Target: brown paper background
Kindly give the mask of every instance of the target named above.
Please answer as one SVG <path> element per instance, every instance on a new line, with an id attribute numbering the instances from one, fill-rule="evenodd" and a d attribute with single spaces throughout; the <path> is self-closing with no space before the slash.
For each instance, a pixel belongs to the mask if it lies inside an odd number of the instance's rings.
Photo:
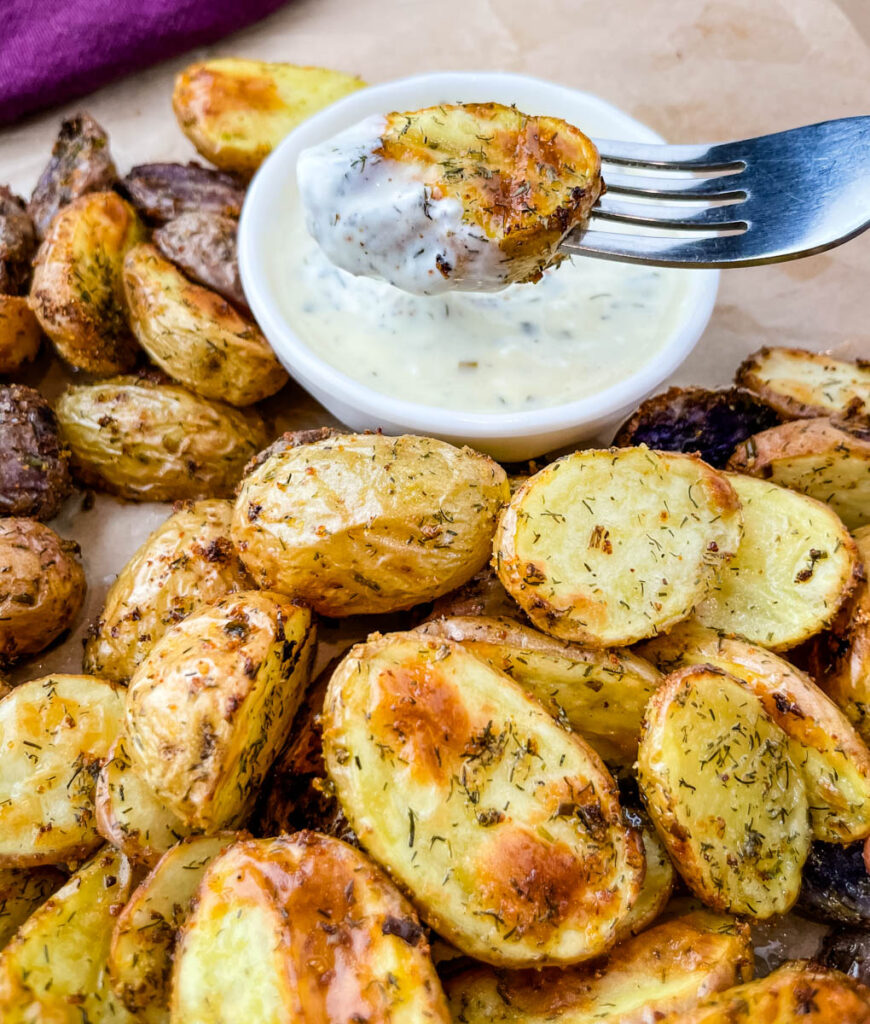
<path id="1" fill-rule="evenodd" d="M 68 108 L 86 106 L 109 131 L 116 161 L 122 173 L 133 163 L 196 156 L 176 126 L 169 106 L 173 74 L 191 60 L 209 54 L 236 55 L 337 67 L 375 82 L 428 70 L 483 69 L 525 72 L 600 94 L 675 142 L 712 142 L 764 133 L 835 117 L 867 113 L 870 106 L 870 0 L 456 0 L 431 4 L 408 0 L 298 0 L 265 21 L 216 46 L 167 63 L 105 89 Z M 870 357 L 870 237 L 870 232 L 835 251 L 789 264 L 724 272 L 717 308 L 701 343 L 673 380 L 717 385 L 728 383 L 739 360 L 763 344 L 792 344 L 849 357 Z M 57 527 L 81 542 L 90 591 L 80 623 L 68 641 L 16 672 L 16 679 L 80 667 L 81 635 L 100 608 L 107 587 L 125 561 L 168 512 L 164 505 L 125 505 L 100 495 L 93 510 L 80 512 L 80 500 L 72 498 Z M 0 133 L 0 178 L 27 195 L 47 157 L 61 111 L 54 111 Z M 281 426 L 324 423 L 325 413 L 292 386 L 273 405 L 282 407 Z M 32 377 L 52 397 L 65 377 L 44 359 Z M 819 931 L 815 927 L 801 926 L 796 952 L 812 952 Z"/>

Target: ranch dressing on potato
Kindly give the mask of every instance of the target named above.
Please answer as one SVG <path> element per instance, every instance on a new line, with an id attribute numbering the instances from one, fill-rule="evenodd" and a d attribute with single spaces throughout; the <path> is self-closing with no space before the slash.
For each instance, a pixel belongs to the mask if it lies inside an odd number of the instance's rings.
<path id="1" fill-rule="evenodd" d="M 283 248 L 273 267 L 283 311 L 294 331 L 318 356 L 352 378 L 381 393 L 435 407 L 479 413 L 507 413 L 551 407 L 590 396 L 616 384 L 655 358 L 678 323 L 689 300 L 686 272 L 577 258 L 547 272 L 537 284 L 515 284 L 497 293 L 452 292 L 435 296 L 409 294 L 383 280 L 350 274 L 336 266 L 307 231 L 298 202 L 291 202 L 282 221 Z"/>

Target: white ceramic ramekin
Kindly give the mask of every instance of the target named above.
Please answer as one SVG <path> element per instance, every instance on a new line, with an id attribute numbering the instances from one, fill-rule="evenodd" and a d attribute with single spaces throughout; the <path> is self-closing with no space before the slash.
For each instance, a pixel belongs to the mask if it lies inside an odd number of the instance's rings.
<path id="1" fill-rule="evenodd" d="M 611 429 L 683 362 L 698 341 L 711 315 L 718 286 L 718 271 L 686 271 L 690 292 L 685 314 L 655 358 L 609 388 L 574 402 L 537 410 L 493 414 L 442 409 L 405 400 L 399 395 L 386 395 L 365 386 L 318 357 L 287 321 L 275 296 L 275 276 L 267 270 L 281 254 L 281 206 L 296 199 L 296 161 L 300 152 L 371 114 L 420 108 L 443 102 L 512 102 L 525 112 L 563 117 L 593 137 L 645 142 L 662 142 L 656 133 L 598 97 L 537 79 L 508 73 L 448 72 L 419 75 L 375 86 L 354 93 L 311 117 L 284 139 L 258 171 L 246 196 L 239 229 L 239 257 L 242 282 L 252 311 L 279 358 L 293 377 L 341 421 L 356 430 L 381 428 L 388 433 L 415 433 L 467 444 L 503 460 L 522 460 L 587 439 Z"/>

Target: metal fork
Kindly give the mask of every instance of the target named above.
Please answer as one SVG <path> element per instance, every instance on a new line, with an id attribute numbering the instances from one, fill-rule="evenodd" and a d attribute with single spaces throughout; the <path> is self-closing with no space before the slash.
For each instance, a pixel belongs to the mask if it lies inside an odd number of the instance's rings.
<path id="1" fill-rule="evenodd" d="M 744 266 L 784 261 L 824 251 L 850 239 L 870 226 L 870 115 L 825 122 L 752 139 L 713 145 L 651 145 L 606 141 L 598 142 L 607 190 L 593 210 L 587 229 L 568 235 L 561 247 L 567 253 L 635 263 L 692 268 Z M 630 225 L 631 231 L 599 231 L 601 221 Z"/>

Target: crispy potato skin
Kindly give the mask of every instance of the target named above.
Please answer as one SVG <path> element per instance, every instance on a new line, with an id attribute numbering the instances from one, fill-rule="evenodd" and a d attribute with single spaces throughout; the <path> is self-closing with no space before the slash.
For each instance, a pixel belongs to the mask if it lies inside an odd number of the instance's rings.
<path id="1" fill-rule="evenodd" d="M 801 492 L 830 505 L 851 531 L 870 523 L 870 430 L 855 433 L 842 428 L 830 419 L 816 418 L 792 421 L 754 435 L 736 448 L 728 463 L 729 470 L 758 477 Z"/>
<path id="2" fill-rule="evenodd" d="M 279 594 L 246 590 L 193 614 L 167 631 L 137 668 L 127 690 L 126 720 L 129 752 L 133 766 L 155 794 L 190 827 L 210 832 L 239 823 L 249 812 L 269 767 L 279 751 L 307 685 L 315 631 L 309 611 Z"/>
<path id="3" fill-rule="evenodd" d="M 321 614 L 335 617 L 402 610 L 435 598 L 464 583 L 487 562 L 498 509 L 509 495 L 506 474 L 491 458 L 426 437 L 347 434 L 293 447 L 271 456 L 250 472 L 241 485 L 232 523 L 232 536 L 242 559 L 257 583 L 304 600 Z"/>
<path id="4" fill-rule="evenodd" d="M 0 951 L 7 945 L 18 929 L 36 909 L 67 881 L 67 876 L 53 867 L 29 868 L 0 868 L 0 943 Z"/>
<path id="5" fill-rule="evenodd" d="M 221 169 L 250 175 L 283 137 L 298 124 L 316 111 L 364 85 L 359 78 L 326 69 L 231 58 L 222 58 L 191 64 L 177 76 L 172 98 L 173 108 L 180 127 L 202 156 Z"/>
<path id="6" fill-rule="evenodd" d="M 151 221 L 166 222 L 192 212 L 215 214 L 237 219 L 240 215 L 245 193 L 244 181 L 235 176 L 191 162 L 187 164 L 171 163 L 159 163 L 134 166 L 122 181 L 123 189 L 142 216 Z"/>
<path id="7" fill-rule="evenodd" d="M 12 192 L 7 186 L 0 186 L 0 294 L 15 296 L 25 290 L 31 274 L 31 260 L 36 248 L 36 239 L 34 225 L 27 211 L 23 200 Z"/>
<path id="8" fill-rule="evenodd" d="M 538 628 L 554 636 L 598 647 L 624 646 L 666 630 L 689 615 L 714 582 L 716 568 L 737 550 L 742 532 L 740 502 L 726 478 L 694 456 L 676 453 L 659 453 L 640 447 L 577 452 L 549 464 L 519 488 L 502 514 L 494 541 L 494 564 L 502 584 Z"/>
<path id="9" fill-rule="evenodd" d="M 86 590 L 86 581 L 79 559 L 79 547 L 75 542 L 63 540 L 48 526 L 28 518 L 0 519 L 0 570 L 3 580 L 3 591 L 0 595 L 0 664 L 15 662 L 44 649 L 71 625 L 80 611 Z"/>
<path id="10" fill-rule="evenodd" d="M 436 620 L 418 627 L 416 631 L 431 637 L 444 637 L 458 642 L 496 669 L 508 675 L 542 704 L 560 722 L 584 737 L 606 763 L 630 767 L 635 762 L 644 708 L 663 677 L 650 663 L 628 651 L 599 651 L 556 639 L 514 620 L 470 616 Z"/>
<path id="11" fill-rule="evenodd" d="M 672 895 L 676 878 L 676 873 L 667 851 L 650 820 L 643 810 L 627 807 L 623 803 L 623 814 L 626 822 L 641 833 L 645 859 L 645 871 L 643 884 L 637 899 L 621 925 L 617 941 L 618 944 L 643 931 L 664 911 Z"/>
<path id="12" fill-rule="evenodd" d="M 783 965 L 765 978 L 750 982 L 718 994 L 687 1012 L 667 1014 L 658 1024 L 792 1024 L 796 1021 L 806 1024 L 867 1024 L 870 1019 L 870 989 L 838 971 L 821 968 L 809 962 L 798 961 Z"/>
<path id="13" fill-rule="evenodd" d="M 566 1024 L 646 1024 L 671 1011 L 680 1012 L 691 1009 L 699 1000 L 752 977 L 752 952 L 749 928 L 735 919 L 705 911 L 697 911 L 665 922 L 615 947 L 604 960 L 562 969 L 507 971 L 478 966 L 451 978 L 445 985 L 454 1022 L 462 1024 L 547 1024 L 557 1021 Z"/>
<path id="14" fill-rule="evenodd" d="M 831 507 L 798 492 L 743 474 L 727 474 L 742 506 L 744 530 L 739 550 L 719 574 L 714 586 L 694 610 L 701 624 L 742 637 L 776 651 L 789 650 L 829 626 L 861 577 L 855 542 Z"/>
<path id="15" fill-rule="evenodd" d="M 808 807 L 803 779 L 791 761 L 789 738 L 767 715 L 761 702 L 743 681 L 707 664 L 678 670 L 668 677 L 648 705 L 638 756 L 639 783 L 647 809 L 680 874 L 695 894 L 711 907 L 762 919 L 787 911 L 798 896 L 802 868 L 810 846 Z M 768 812 L 773 805 L 779 812 L 775 819 Z"/>
<path id="16" fill-rule="evenodd" d="M 429 955 L 429 945 L 412 907 L 382 873 L 357 850 L 335 839 L 304 831 L 293 836 L 237 843 L 211 864 L 200 887 L 195 907 L 182 933 L 173 973 L 172 1020 L 175 1024 L 231 1024 L 253 1020 L 270 1024 L 297 1019 L 306 1021 L 355 1020 L 376 1024 L 450 1024 L 446 1001 Z"/>
<path id="17" fill-rule="evenodd" d="M 265 338 L 253 322 L 244 318 L 221 296 L 189 281 L 150 244 L 139 244 L 129 250 L 123 263 L 123 284 L 132 330 L 143 349 L 169 375 L 198 394 L 237 406 L 246 406 L 272 395 L 286 383 L 288 377 Z"/>
<path id="18" fill-rule="evenodd" d="M 559 727 L 546 710 L 511 680 L 451 640 L 401 633 L 377 637 L 351 650 L 331 678 L 323 715 L 323 747 L 327 767 L 343 808 L 363 847 L 410 893 L 425 920 L 462 952 L 497 965 L 514 967 L 572 963 L 601 954 L 613 944 L 643 882 L 644 860 L 639 834 L 623 822 L 615 785 L 597 755 L 577 736 Z"/>
<path id="19" fill-rule="evenodd" d="M 166 630 L 195 611 L 236 591 L 250 589 L 250 580 L 233 547 L 230 537 L 231 502 L 219 499 L 179 504 L 168 519 L 154 531 L 122 570 L 110 588 L 102 611 L 85 644 L 83 666 L 87 672 L 121 682 L 126 681 Z"/>
<path id="20" fill-rule="evenodd" d="M 63 502 L 72 489 L 68 464 L 69 454 L 60 443 L 56 416 L 47 402 L 32 388 L 14 384 L 0 387 L 0 435 L 2 442 L 0 449 L 0 516 L 28 516 L 43 520 L 51 519 L 59 512 Z"/>
<path id="21" fill-rule="evenodd" d="M 805 779 L 814 838 L 822 841 L 848 843 L 867 837 L 870 832 L 870 752 L 844 714 L 807 675 L 770 651 L 737 638 L 729 638 L 690 620 L 680 624 L 668 634 L 651 640 L 640 648 L 640 652 L 666 673 L 690 665 L 712 665 L 743 680 L 760 700 L 766 713 L 792 740 L 792 760 Z"/>
<path id="22" fill-rule="evenodd" d="M 146 377 L 122 376 L 92 384 L 70 385 L 55 405 L 63 439 L 70 447 L 75 474 L 87 484 L 134 501 L 164 501 L 230 497 L 246 462 L 265 443 L 266 433 L 262 419 L 254 410 L 241 410 L 197 396 L 177 384 L 157 382 Z"/>
<path id="23" fill-rule="evenodd" d="M 750 356 L 740 365 L 735 376 L 736 383 L 752 391 L 785 419 L 796 419 L 833 416 L 867 421 L 870 416 L 870 362 L 859 360 L 853 363 L 839 360 L 802 349 L 783 347 L 765 347 Z"/>
<path id="24" fill-rule="evenodd" d="M 40 347 L 42 332 L 39 322 L 31 309 L 27 297 L 0 294 L 0 374 L 6 375 L 15 373 L 22 364 L 35 358 Z"/>
<path id="25" fill-rule="evenodd" d="M 157 228 L 152 237 L 153 243 L 162 255 L 181 269 L 188 277 L 222 296 L 243 310 L 247 310 L 247 301 L 241 284 L 237 255 L 237 221 L 231 217 L 207 212 L 192 211 L 181 215 Z"/>
<path id="26" fill-rule="evenodd" d="M 53 221 L 37 253 L 30 295 L 30 303 L 44 331 L 62 357 L 75 368 L 106 375 L 130 369 L 135 362 L 138 349 L 127 323 L 122 277 L 122 263 L 127 250 L 144 237 L 144 228 L 132 207 L 114 192 L 91 192 L 65 206 Z"/>
<path id="27" fill-rule="evenodd" d="M 56 675 L 21 684 L 0 702 L 0 748 L 4 751 L 0 770 L 0 866 L 22 867 L 67 862 L 87 856 L 103 842 L 95 827 L 95 779 L 99 765 L 118 736 L 123 721 L 124 695 L 114 684 L 88 676 Z"/>

